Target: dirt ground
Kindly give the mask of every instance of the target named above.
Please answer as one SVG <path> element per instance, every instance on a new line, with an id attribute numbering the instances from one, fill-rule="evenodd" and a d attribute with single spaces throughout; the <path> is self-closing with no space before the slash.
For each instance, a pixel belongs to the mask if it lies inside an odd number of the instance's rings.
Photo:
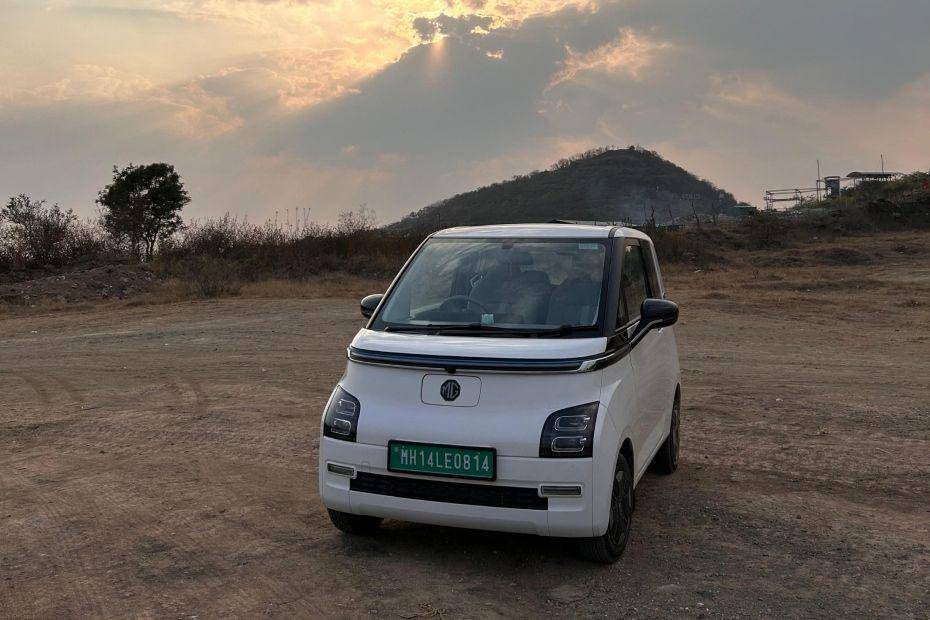
<path id="1" fill-rule="evenodd" d="M 332 528 L 317 496 L 316 465 L 320 409 L 345 366 L 344 347 L 361 324 L 356 298 L 240 299 L 132 307 L 111 305 L 44 314 L 14 313 L 0 317 L 0 617 L 154 616 L 161 617 L 538 617 L 542 615 L 632 617 L 930 617 L 930 235 L 847 240 L 841 246 L 746 255 L 723 270 L 695 272 L 681 267 L 669 274 L 670 296 L 682 305 L 679 335 L 684 385 L 683 450 L 680 470 L 670 478 L 647 474 L 638 487 L 633 537 L 621 562 L 608 568 L 583 562 L 566 541 L 390 522 L 375 538 L 348 538 Z"/>

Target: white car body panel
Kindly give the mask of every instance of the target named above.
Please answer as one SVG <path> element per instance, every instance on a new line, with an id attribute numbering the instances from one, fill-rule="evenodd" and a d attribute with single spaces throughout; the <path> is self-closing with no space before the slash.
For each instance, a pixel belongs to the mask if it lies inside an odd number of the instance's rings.
<path id="1" fill-rule="evenodd" d="M 480 378 L 481 392 L 478 405 L 472 408 L 422 403 L 421 388 L 424 376 L 434 374 L 435 371 L 367 365 L 349 361 L 344 379 L 340 383 L 346 391 L 361 399 L 358 394 L 378 394 L 362 405 L 357 441 L 364 444 L 386 446 L 389 440 L 495 447 L 499 456 L 518 457 L 537 457 L 542 426 L 549 414 L 560 409 L 598 400 L 600 395 L 600 377 L 598 372 L 559 375 L 556 382 L 550 374 L 516 375 L 520 388 L 519 399 L 515 399 L 514 374 L 462 371 L 450 377 L 467 376 Z M 579 396 L 588 400 L 579 402 Z M 441 438 L 436 435 L 441 428 Z"/>
<path id="2" fill-rule="evenodd" d="M 498 457 L 498 480 L 494 482 L 474 482 L 480 484 L 537 488 L 541 481 L 552 483 L 579 483 L 583 485 L 583 495 L 579 497 L 550 498 L 548 510 L 535 510 L 491 507 L 407 499 L 349 491 L 349 477 L 326 473 L 325 462 L 357 463 L 360 471 L 371 473 L 413 478 L 431 478 L 388 472 L 385 466 L 387 455 L 387 447 L 359 443 L 355 444 L 323 437 L 320 452 L 325 454 L 320 471 L 320 490 L 327 507 L 346 512 L 440 525 L 543 535 L 572 537 L 597 535 L 597 530 L 607 525 L 596 522 L 590 499 L 593 495 L 592 469 L 589 462 L 574 458 L 559 462 L 553 459 Z"/>
<path id="3" fill-rule="evenodd" d="M 554 359 L 583 357 L 596 355 L 605 351 L 607 338 L 548 339 L 538 340 L 503 338 L 478 338 L 471 336 L 442 336 L 389 332 L 361 329 L 352 341 L 351 346 L 360 349 L 397 353 L 405 353 L 425 355 L 442 355 L 452 357 L 494 358 L 501 359 Z"/>

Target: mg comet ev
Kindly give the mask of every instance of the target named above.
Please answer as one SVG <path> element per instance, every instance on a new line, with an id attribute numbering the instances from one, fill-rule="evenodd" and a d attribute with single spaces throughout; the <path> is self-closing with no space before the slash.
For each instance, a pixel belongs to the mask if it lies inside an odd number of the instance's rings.
<path id="1" fill-rule="evenodd" d="M 319 492 L 335 526 L 348 533 L 371 533 L 386 518 L 440 525 L 577 538 L 583 555 L 597 562 L 613 562 L 622 554 L 630 534 L 636 485 L 648 467 L 667 475 L 677 470 L 679 446 L 680 377 L 674 329 L 679 310 L 666 296 L 652 243 L 646 235 L 630 228 L 562 223 L 539 225 L 509 225 L 446 229 L 428 237 L 407 262 L 386 293 L 363 298 L 360 311 L 370 321 L 350 342 L 346 372 L 328 400 L 322 421 L 319 461 Z"/>

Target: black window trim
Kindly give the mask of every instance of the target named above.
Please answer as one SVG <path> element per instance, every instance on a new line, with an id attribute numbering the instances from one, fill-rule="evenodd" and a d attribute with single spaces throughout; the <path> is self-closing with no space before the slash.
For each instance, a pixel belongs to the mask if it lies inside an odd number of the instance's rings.
<path id="1" fill-rule="evenodd" d="M 651 241 L 644 240 L 640 240 L 640 244 L 645 267 L 650 298 L 664 298 L 659 281 L 659 275 L 658 266 Z"/>
<path id="2" fill-rule="evenodd" d="M 640 247 L 640 257 L 643 265 L 646 287 L 647 298 L 651 298 L 654 293 L 653 277 L 650 272 L 650 264 L 646 258 L 646 248 L 640 239 L 636 238 L 625 238 L 622 247 L 622 251 L 618 252 L 620 256 L 620 261 L 617 272 L 618 276 L 617 297 L 617 312 L 622 304 L 625 311 L 625 316 L 629 317 L 629 309 L 625 307 L 626 303 L 620 284 L 622 273 L 623 265 L 626 255 L 626 247 Z M 634 319 L 629 320 L 623 325 L 616 325 L 613 335 L 622 335 L 625 337 L 628 330 L 639 323 L 640 317 L 638 316 Z M 615 325 L 619 315 L 615 319 Z"/>

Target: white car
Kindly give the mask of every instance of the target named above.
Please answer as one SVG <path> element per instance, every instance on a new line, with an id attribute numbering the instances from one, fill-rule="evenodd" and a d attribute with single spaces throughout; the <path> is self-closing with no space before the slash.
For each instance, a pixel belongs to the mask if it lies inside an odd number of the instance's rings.
<path id="1" fill-rule="evenodd" d="M 384 295 L 370 295 L 361 301 L 362 314 L 371 320 L 351 341 L 346 371 L 327 403 L 321 426 L 318 490 L 335 526 L 347 533 L 372 533 L 384 518 L 448 526 L 577 538 L 583 555 L 597 562 L 613 562 L 621 555 L 629 538 L 636 483 L 651 464 L 658 473 L 673 473 L 679 464 L 680 374 L 674 330 L 679 308 L 667 299 L 653 246 L 646 234 L 629 228 L 565 223 L 452 228 L 430 235 L 409 259 Z"/>

